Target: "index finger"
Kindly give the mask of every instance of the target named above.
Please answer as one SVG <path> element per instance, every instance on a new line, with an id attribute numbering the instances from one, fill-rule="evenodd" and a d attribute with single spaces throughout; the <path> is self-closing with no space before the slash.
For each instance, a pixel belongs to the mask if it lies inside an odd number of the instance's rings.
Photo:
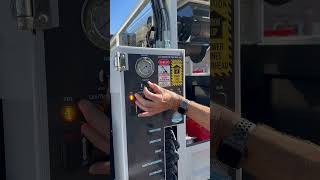
<path id="1" fill-rule="evenodd" d="M 161 88 L 161 87 L 156 84 L 149 81 L 148 82 L 149 86 L 153 89 L 154 92 L 160 94 L 162 93 Z"/>
<path id="2" fill-rule="evenodd" d="M 81 100 L 79 103 L 79 108 L 86 120 L 90 125 L 92 127 L 98 131 L 100 135 L 107 135 L 108 133 L 109 126 L 108 121 L 109 120 L 107 116 L 103 113 L 97 110 L 97 108 L 90 102 L 86 100 Z"/>
<path id="3" fill-rule="evenodd" d="M 156 94 L 153 93 L 148 90 L 149 89 L 145 87 L 143 92 L 146 97 L 147 98 L 153 101 L 157 102 L 162 101 L 162 95 Z"/>

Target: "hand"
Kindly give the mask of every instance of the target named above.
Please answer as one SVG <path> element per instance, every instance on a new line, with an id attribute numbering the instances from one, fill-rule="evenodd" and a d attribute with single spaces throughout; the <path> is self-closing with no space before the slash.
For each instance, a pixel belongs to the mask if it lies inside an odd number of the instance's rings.
<path id="1" fill-rule="evenodd" d="M 99 111 L 98 110 L 93 104 L 86 100 L 81 100 L 78 105 L 79 105 L 80 110 L 83 114 L 87 122 L 87 123 L 83 124 L 81 128 L 81 131 L 84 136 L 93 144 L 99 149 L 107 154 L 110 154 L 110 144 L 108 132 L 110 132 L 109 121 L 108 117 L 103 113 Z M 89 173 L 93 175 L 102 175 L 109 174 L 110 170 L 110 162 L 100 162 L 93 164 L 89 169 Z"/>
<path id="2" fill-rule="evenodd" d="M 149 86 L 155 93 L 150 92 L 146 86 L 143 91 L 143 92 L 145 96 L 147 99 L 144 98 L 140 95 L 136 93 L 135 95 L 136 99 L 136 105 L 140 108 L 145 111 L 145 112 L 138 114 L 138 117 L 147 117 L 152 116 L 167 110 L 177 110 L 181 100 L 183 97 L 173 92 L 163 88 L 153 83 L 149 82 L 148 81 Z"/>

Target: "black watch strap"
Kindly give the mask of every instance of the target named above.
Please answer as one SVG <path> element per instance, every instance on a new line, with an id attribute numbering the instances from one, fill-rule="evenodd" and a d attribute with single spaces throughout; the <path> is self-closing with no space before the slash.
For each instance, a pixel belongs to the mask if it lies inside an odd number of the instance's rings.
<path id="1" fill-rule="evenodd" d="M 238 168 L 238 166 L 241 160 L 246 153 L 246 150 L 249 133 L 255 128 L 255 124 L 247 120 L 242 118 L 234 127 L 231 135 L 223 139 L 219 146 L 217 153 L 218 160 L 229 166 L 234 168 Z"/>
<path id="2" fill-rule="evenodd" d="M 190 101 L 186 99 L 182 99 L 178 108 L 178 112 L 183 115 L 185 115 L 188 109 L 188 106 Z"/>

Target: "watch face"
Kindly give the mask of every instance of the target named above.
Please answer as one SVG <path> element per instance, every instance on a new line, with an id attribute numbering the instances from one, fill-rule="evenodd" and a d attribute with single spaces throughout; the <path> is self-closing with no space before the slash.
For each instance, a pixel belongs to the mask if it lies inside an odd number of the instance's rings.
<path id="1" fill-rule="evenodd" d="M 149 58 L 145 57 L 141 57 L 143 58 L 138 59 L 135 66 L 136 72 L 140 77 L 145 78 L 149 78 L 154 72 L 154 65 L 153 61 Z"/>
<path id="2" fill-rule="evenodd" d="M 186 112 L 186 110 L 184 108 L 180 107 L 179 106 L 178 111 L 179 113 L 184 115 Z"/>
<path id="3" fill-rule="evenodd" d="M 179 106 L 178 111 L 179 113 L 184 114 L 186 113 L 188 106 L 189 103 L 188 100 L 182 100 Z"/>

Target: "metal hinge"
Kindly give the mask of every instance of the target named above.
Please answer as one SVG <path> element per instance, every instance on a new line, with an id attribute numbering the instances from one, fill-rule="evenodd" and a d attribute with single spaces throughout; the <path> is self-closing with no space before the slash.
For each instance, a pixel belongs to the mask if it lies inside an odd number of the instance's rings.
<path id="1" fill-rule="evenodd" d="M 127 70 L 127 61 L 126 54 L 122 53 L 117 53 L 117 55 L 114 60 L 114 66 L 116 69 L 116 70 L 121 72 Z"/>
<path id="2" fill-rule="evenodd" d="M 16 18 L 17 24 L 17 28 L 20 30 L 26 30 L 30 31 L 35 30 L 41 30 L 53 28 L 59 26 L 58 7 L 58 1 L 56 0 L 12 0 L 12 6 L 13 14 Z"/>

